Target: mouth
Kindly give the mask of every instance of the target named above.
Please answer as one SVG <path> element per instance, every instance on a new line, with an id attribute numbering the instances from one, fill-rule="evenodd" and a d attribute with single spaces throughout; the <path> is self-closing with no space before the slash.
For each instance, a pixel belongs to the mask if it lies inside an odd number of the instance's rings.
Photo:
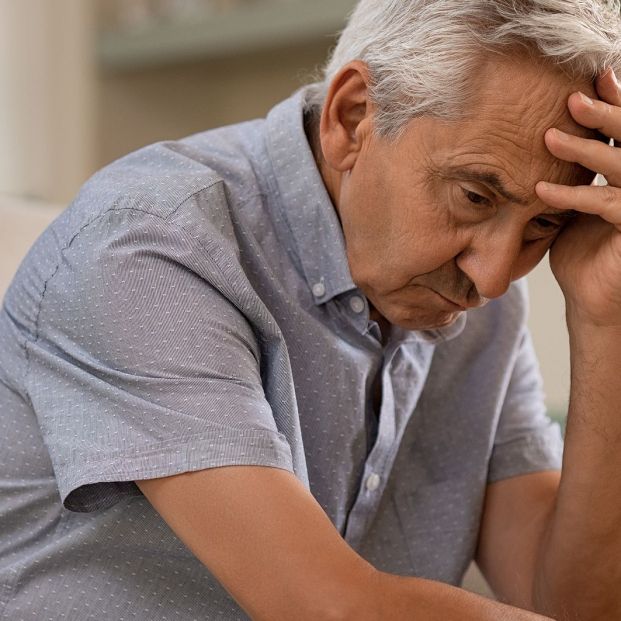
<path id="1" fill-rule="evenodd" d="M 469 306 L 467 304 L 463 304 L 455 302 L 447 298 L 436 291 L 433 292 L 440 298 L 448 306 L 455 312 L 462 312 L 467 310 Z"/>

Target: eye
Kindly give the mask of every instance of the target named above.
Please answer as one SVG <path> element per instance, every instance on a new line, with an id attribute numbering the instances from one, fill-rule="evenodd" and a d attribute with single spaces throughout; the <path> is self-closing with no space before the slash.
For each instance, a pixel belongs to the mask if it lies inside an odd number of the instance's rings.
<path id="1" fill-rule="evenodd" d="M 553 220 L 543 217 L 538 217 L 531 221 L 536 225 L 538 229 L 547 233 L 553 232 L 563 227 L 563 222 Z"/>
<path id="2" fill-rule="evenodd" d="M 547 217 L 540 216 L 530 221 L 530 233 L 526 232 L 526 240 L 532 242 L 543 240 L 550 240 L 563 228 L 567 221 L 559 221 L 551 219 Z"/>
<path id="3" fill-rule="evenodd" d="M 481 206 L 491 206 L 492 201 L 486 197 L 466 188 L 462 188 L 464 195 L 470 204 Z"/>

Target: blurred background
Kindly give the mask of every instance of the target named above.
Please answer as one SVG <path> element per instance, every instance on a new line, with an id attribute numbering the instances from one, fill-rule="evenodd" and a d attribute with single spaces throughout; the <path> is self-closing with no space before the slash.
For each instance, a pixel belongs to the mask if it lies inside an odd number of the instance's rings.
<path id="1" fill-rule="evenodd" d="M 312 81 L 356 0 L 0 0 L 0 298 L 25 251 L 45 226 L 69 203 L 83 182 L 99 168 L 126 153 L 156 140 L 173 139 L 213 127 L 266 115 L 268 110 L 303 84 Z M 568 403 L 569 355 L 562 297 L 545 260 L 531 276 L 531 327 L 540 358 L 550 413 L 562 421 Z M 475 577 L 468 584 L 476 590 L 483 588 Z"/>
<path id="2" fill-rule="evenodd" d="M 178 137 L 220 125 L 264 115 L 278 101 L 309 80 L 326 55 L 355 0 L 101 0 L 0 0 L 0 136 L 2 147 L 0 163 L 0 188 L 6 192 L 64 204 L 70 200 L 79 186 L 94 170 L 128 152 L 153 141 Z"/>

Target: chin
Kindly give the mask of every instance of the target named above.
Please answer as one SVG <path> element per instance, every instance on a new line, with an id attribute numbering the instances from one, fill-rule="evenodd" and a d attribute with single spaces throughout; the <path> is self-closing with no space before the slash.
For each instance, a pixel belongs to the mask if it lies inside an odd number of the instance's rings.
<path id="1" fill-rule="evenodd" d="M 418 330 L 429 330 L 442 328 L 450 326 L 458 319 L 461 314 L 461 310 L 460 312 L 443 313 L 434 315 L 433 317 L 427 316 L 411 317 L 406 320 L 392 322 L 403 328 L 411 331 Z"/>

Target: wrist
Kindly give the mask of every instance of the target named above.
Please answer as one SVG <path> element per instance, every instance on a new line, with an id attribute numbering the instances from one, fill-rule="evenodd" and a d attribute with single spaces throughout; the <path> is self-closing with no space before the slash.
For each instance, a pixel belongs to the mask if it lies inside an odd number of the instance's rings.
<path id="1" fill-rule="evenodd" d="M 621 339 L 621 312 L 618 318 L 611 318 L 605 322 L 592 317 L 582 312 L 577 308 L 567 305 L 566 312 L 566 320 L 568 329 L 570 336 L 574 335 L 578 336 L 583 335 L 593 338 L 604 338 Z"/>
<path id="2" fill-rule="evenodd" d="M 382 603 L 374 609 L 380 612 L 379 617 L 376 613 L 372 618 L 377 619 L 391 619 L 391 621 L 409 621 L 414 618 L 429 621 L 496 621 L 501 618 L 507 621 L 553 621 L 549 618 L 529 611 L 516 608 L 446 584 L 419 578 L 400 576 L 379 571 L 377 579 L 378 597 Z M 364 615 L 351 618 L 364 619 Z"/>

